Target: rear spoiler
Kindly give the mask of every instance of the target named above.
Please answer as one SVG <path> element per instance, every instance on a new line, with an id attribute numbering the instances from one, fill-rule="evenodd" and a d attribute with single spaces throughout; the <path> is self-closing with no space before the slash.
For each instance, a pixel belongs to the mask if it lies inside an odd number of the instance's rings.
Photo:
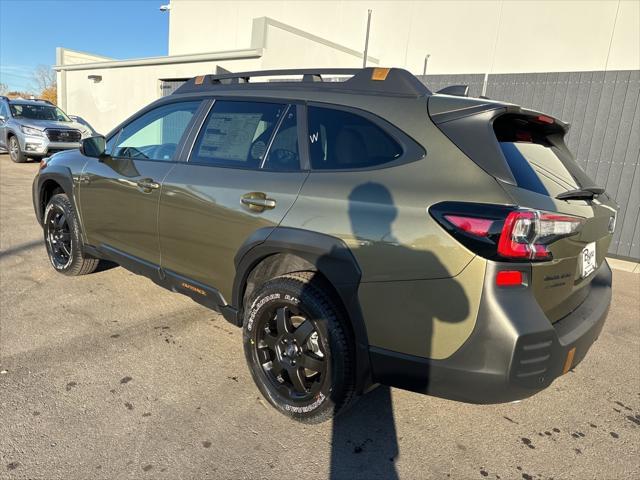
<path id="1" fill-rule="evenodd" d="M 429 114 L 434 123 L 439 124 L 468 116 L 491 112 L 490 120 L 498 116 L 505 114 L 516 114 L 528 117 L 537 118 L 543 123 L 547 123 L 559 127 L 566 133 L 570 129 L 570 124 L 535 110 L 527 109 L 515 104 L 490 100 L 485 98 L 481 99 L 473 98 L 466 98 L 456 95 L 446 98 L 441 96 L 436 102 L 435 97 L 431 97 L 429 103 Z M 450 86 L 437 92 L 440 94 Z"/>
<path id="2" fill-rule="evenodd" d="M 434 95 L 428 98 L 428 111 L 431 119 L 448 138 L 481 168 L 498 180 L 513 185 L 517 185 L 516 180 L 503 154 L 498 140 L 494 131 L 494 120 L 505 115 L 512 115 L 529 119 L 548 132 L 551 137 L 555 137 L 555 142 L 564 145 L 562 139 L 569 128 L 569 124 L 539 112 L 523 108 L 518 105 L 485 99 L 469 98 L 441 95 Z"/>

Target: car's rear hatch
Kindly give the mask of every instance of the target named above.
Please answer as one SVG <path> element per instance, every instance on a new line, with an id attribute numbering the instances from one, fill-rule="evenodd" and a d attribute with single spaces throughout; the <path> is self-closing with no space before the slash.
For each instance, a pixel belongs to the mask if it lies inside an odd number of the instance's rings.
<path id="1" fill-rule="evenodd" d="M 594 276 L 593 266 L 597 270 L 604 260 L 615 226 L 616 204 L 590 180 L 568 150 L 563 139 L 569 126 L 549 116 L 513 105 L 489 100 L 434 95 L 429 98 L 428 108 L 432 120 L 467 156 L 496 179 L 498 183 L 511 197 L 516 207 L 539 211 L 541 216 L 563 220 L 578 218 L 579 224 L 576 233 L 559 238 L 549 243 L 546 247 L 550 253 L 549 258 L 532 260 L 532 277 L 529 282 L 541 307 L 553 323 L 577 308 L 589 293 L 589 285 Z M 595 264 L 589 259 L 595 247 Z"/>

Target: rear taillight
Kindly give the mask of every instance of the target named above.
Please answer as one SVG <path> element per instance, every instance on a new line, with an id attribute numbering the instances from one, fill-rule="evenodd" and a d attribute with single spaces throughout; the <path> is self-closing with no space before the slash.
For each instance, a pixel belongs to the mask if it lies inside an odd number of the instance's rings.
<path id="1" fill-rule="evenodd" d="M 508 206 L 454 202 L 443 202 L 430 208 L 430 212 L 446 230 L 474 252 L 486 258 L 502 260 L 541 261 L 552 259 L 552 254 L 548 247 L 558 239 L 576 234 L 580 229 L 583 222 L 580 218 L 570 216 Z"/>
<path id="2" fill-rule="evenodd" d="M 498 255 L 505 258 L 542 260 L 551 258 L 551 253 L 546 246 L 552 242 L 564 237 L 577 233 L 582 222 L 579 218 L 553 214 L 532 210 L 518 210 L 510 213 L 506 219 L 498 242 L 497 251 Z"/>
<path id="3" fill-rule="evenodd" d="M 494 220 L 454 215 L 445 215 L 444 218 L 463 231 L 476 236 L 485 237 L 489 234 L 490 228 Z"/>

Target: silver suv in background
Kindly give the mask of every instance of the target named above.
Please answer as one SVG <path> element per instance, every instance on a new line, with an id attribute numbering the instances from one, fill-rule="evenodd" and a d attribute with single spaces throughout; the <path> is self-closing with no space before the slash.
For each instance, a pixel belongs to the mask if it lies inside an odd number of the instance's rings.
<path id="1" fill-rule="evenodd" d="M 19 163 L 25 162 L 29 158 L 40 158 L 49 156 L 59 151 L 78 148 L 82 139 L 91 136 L 95 133 L 88 123 L 78 117 L 68 116 L 59 108 L 47 100 L 34 100 L 12 99 L 2 96 L 0 100 L 0 148 L 8 150 L 12 161 Z"/>

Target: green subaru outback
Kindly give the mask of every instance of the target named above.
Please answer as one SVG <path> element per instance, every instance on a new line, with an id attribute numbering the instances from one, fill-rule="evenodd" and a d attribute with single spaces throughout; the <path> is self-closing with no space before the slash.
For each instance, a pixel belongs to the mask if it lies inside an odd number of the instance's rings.
<path id="1" fill-rule="evenodd" d="M 63 275 L 90 274 L 102 259 L 111 261 L 221 313 L 230 322 L 243 328 L 246 360 L 257 387 L 275 408 L 299 421 L 318 422 L 334 416 L 375 385 L 384 384 L 466 402 L 495 403 L 524 399 L 543 389 L 580 362 L 602 330 L 611 300 L 611 273 L 605 258 L 615 226 L 616 203 L 586 176 L 563 142 L 568 126 L 557 119 L 507 103 L 467 97 L 461 88 L 433 94 L 412 74 L 400 69 L 369 68 L 254 72 L 199 76 L 132 116 L 105 136 L 84 139 L 79 150 L 58 153 L 43 162 L 33 185 L 33 200 L 52 266 Z M 255 81 L 259 77 L 286 76 L 285 82 Z"/>

